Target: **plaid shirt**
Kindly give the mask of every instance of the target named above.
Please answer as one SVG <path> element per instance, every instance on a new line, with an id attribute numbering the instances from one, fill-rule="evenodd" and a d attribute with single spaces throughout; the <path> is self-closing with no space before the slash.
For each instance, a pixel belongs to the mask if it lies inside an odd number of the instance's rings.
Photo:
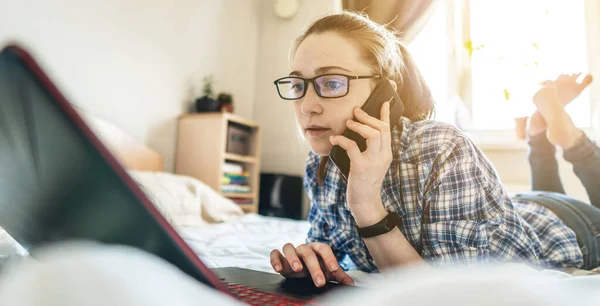
<path id="1" fill-rule="evenodd" d="M 425 260 L 433 264 L 453 264 L 457 263 L 478 264 L 493 261 L 522 261 L 543 267 L 582 267 L 583 259 L 574 232 L 569 228 L 551 211 L 535 203 L 511 200 L 502 185 L 498 175 L 490 162 L 465 134 L 450 125 L 433 121 L 412 122 L 402 117 L 403 130 L 395 128 L 392 133 L 393 162 L 385 177 L 381 192 L 382 200 L 387 210 L 397 212 L 402 218 L 401 232 Z M 355 222 L 346 202 L 346 185 L 337 167 L 331 162 L 327 163 L 325 179 L 323 185 L 317 183 L 319 157 L 312 152 L 308 155 L 304 184 L 312 204 L 308 219 L 311 225 L 306 242 L 322 242 L 330 245 L 339 261 L 348 256 L 358 269 L 368 272 L 378 271 L 364 241 L 358 234 Z"/>

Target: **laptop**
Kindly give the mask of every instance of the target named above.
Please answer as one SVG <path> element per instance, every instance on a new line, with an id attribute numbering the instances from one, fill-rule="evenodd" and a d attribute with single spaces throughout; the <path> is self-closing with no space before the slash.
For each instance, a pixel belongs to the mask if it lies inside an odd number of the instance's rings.
<path id="1" fill-rule="evenodd" d="M 30 253 L 42 245 L 73 239 L 85 239 L 107 244 L 116 244 L 132 246 L 161 257 L 200 282 L 221 292 L 252 304 L 269 305 L 304 304 L 321 294 L 342 286 L 330 282 L 324 288 L 317 288 L 310 279 L 284 279 L 281 275 L 238 268 L 209 269 L 166 220 L 117 160 L 98 139 L 29 53 L 19 45 L 10 45 L 0 50 L 0 226 Z"/>

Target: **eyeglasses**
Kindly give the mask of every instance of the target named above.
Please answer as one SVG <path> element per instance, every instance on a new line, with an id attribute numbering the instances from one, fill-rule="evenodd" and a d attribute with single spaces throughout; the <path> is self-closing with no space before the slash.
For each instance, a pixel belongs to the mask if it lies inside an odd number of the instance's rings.
<path id="1" fill-rule="evenodd" d="M 346 96 L 349 91 L 349 86 L 350 80 L 359 79 L 376 79 L 381 77 L 379 75 L 367 76 L 353 76 L 341 74 L 325 74 L 308 79 L 293 76 L 280 78 L 274 81 L 278 91 L 279 96 L 283 99 L 288 100 L 295 100 L 303 98 L 307 92 L 308 84 L 312 83 L 318 96 L 325 98 L 338 98 Z"/>

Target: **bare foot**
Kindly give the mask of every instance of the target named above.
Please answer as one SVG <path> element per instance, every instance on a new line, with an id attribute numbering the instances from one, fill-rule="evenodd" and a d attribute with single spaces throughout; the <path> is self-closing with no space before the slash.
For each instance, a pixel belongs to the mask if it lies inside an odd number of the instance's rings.
<path id="1" fill-rule="evenodd" d="M 554 94 L 559 100 L 563 107 L 567 105 L 580 95 L 583 90 L 593 81 L 592 75 L 587 74 L 580 83 L 576 81 L 580 77 L 581 73 L 573 74 L 567 75 L 563 74 L 553 81 L 546 81 L 541 84 L 542 87 L 540 91 L 545 89 L 547 87 L 554 87 Z M 546 130 L 546 121 L 539 111 L 538 109 L 531 117 L 527 133 L 530 136 L 538 135 Z M 538 91 L 537 95 L 539 100 L 540 96 Z M 549 95 L 549 93 L 545 93 L 544 95 Z"/>
<path id="2" fill-rule="evenodd" d="M 544 87 L 537 92 L 533 99 L 538 111 L 546 122 L 546 134 L 549 142 L 562 148 L 567 149 L 571 148 L 582 135 L 582 131 L 576 127 L 568 113 L 564 110 L 564 106 L 561 102 L 553 87 Z"/>
<path id="3" fill-rule="evenodd" d="M 556 93 L 563 105 L 567 105 L 580 95 L 583 90 L 593 81 L 592 75 L 588 74 L 584 77 L 581 83 L 577 82 L 577 79 L 580 77 L 581 73 L 567 75 L 565 74 L 560 75 L 554 82 Z"/>

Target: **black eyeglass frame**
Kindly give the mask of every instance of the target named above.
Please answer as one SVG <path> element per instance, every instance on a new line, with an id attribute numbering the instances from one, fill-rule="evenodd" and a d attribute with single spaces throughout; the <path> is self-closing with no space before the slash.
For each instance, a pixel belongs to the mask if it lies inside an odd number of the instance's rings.
<path id="1" fill-rule="evenodd" d="M 357 76 L 335 73 L 330 73 L 316 76 L 312 78 L 307 79 L 299 76 L 289 76 L 280 78 L 274 81 L 274 85 L 276 86 L 278 93 L 281 98 L 285 100 L 297 100 L 302 98 L 306 95 L 308 88 L 308 84 L 311 82 L 315 91 L 319 97 L 327 99 L 331 99 L 340 98 L 346 96 L 350 91 L 350 81 L 360 79 L 378 79 L 382 77 L 379 75 L 361 76 Z M 315 83 L 315 80 L 324 76 L 331 76 L 329 75 L 341 76 L 346 77 L 348 82 L 348 89 L 344 95 L 334 97 L 330 97 L 322 96 L 318 87 Z M 294 98 L 287 98 L 283 97 L 278 86 L 278 82 L 285 79 L 290 79 L 288 78 L 293 78 L 303 80 L 304 86 L 304 90 L 301 96 Z"/>

